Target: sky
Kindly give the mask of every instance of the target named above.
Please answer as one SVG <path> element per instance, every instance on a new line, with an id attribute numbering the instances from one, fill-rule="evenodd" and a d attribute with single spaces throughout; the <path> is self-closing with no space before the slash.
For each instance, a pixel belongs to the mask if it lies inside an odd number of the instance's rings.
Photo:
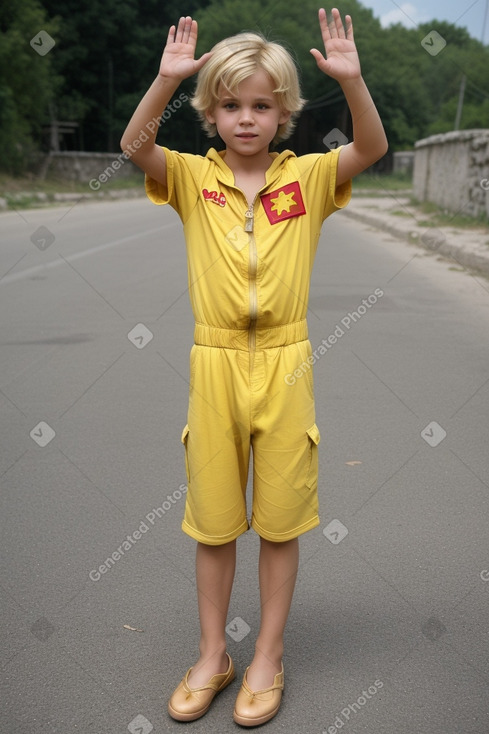
<path id="1" fill-rule="evenodd" d="M 489 9 L 487 13 L 483 40 L 482 35 L 486 9 L 489 0 L 422 0 L 413 0 L 409 2 L 402 0 L 362 0 L 362 4 L 372 9 L 375 16 L 380 18 L 382 25 L 386 27 L 391 24 L 399 22 L 409 28 L 414 28 L 420 23 L 424 23 L 434 19 L 447 21 L 457 26 L 466 28 L 472 37 L 485 41 L 485 45 L 489 43 Z"/>

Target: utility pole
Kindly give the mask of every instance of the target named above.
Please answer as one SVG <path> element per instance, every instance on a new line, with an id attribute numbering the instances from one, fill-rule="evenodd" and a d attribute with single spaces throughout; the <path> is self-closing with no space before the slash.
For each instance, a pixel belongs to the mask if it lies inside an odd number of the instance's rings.
<path id="1" fill-rule="evenodd" d="M 459 130 L 464 98 L 466 82 L 466 76 L 463 72 L 460 86 L 458 103 L 455 121 L 454 126 L 454 130 Z"/>
<path id="2" fill-rule="evenodd" d="M 488 12 L 488 4 L 489 6 L 488 0 L 486 0 L 484 16 L 483 24 L 482 25 L 481 37 L 481 41 L 484 45 L 485 30 Z"/>
<path id="3" fill-rule="evenodd" d="M 466 83 L 466 74 L 463 72 L 460 86 L 458 103 L 457 108 L 456 116 L 454 126 L 454 130 L 459 130 L 462 112 L 463 107 Z M 481 36 L 481 42 L 484 46 L 484 40 L 486 23 L 487 19 L 488 11 L 489 0 L 486 0 L 485 6 L 484 17 L 482 25 Z"/>

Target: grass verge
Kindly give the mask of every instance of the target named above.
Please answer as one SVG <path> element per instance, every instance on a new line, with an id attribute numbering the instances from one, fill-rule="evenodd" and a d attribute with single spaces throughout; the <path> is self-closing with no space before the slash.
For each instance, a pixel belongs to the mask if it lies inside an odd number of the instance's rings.
<path id="1" fill-rule="evenodd" d="M 421 214 L 426 214 L 428 218 L 417 221 L 419 225 L 429 227 L 451 226 L 455 228 L 461 228 L 466 229 L 471 228 L 478 229 L 489 225 L 489 219 L 484 214 L 477 217 L 468 216 L 460 213 L 454 213 L 440 207 L 430 202 L 419 202 L 411 196 L 411 205 L 416 207 Z"/>
<path id="2" fill-rule="evenodd" d="M 47 178 L 43 180 L 27 176 L 18 178 L 0 173 L 0 197 L 6 200 L 8 209 L 15 208 L 22 209 L 56 204 L 56 194 L 93 195 L 97 193 L 93 191 L 87 183 L 66 181 L 54 178 Z M 100 186 L 99 192 L 102 196 L 111 192 L 144 187 L 144 175 L 135 173 L 132 177 L 115 177 Z"/>

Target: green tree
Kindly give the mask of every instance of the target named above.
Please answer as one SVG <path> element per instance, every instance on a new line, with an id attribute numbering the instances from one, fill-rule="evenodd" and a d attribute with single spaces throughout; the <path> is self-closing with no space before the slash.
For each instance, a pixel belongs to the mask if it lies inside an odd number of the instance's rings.
<path id="1" fill-rule="evenodd" d="M 85 150 L 102 151 L 119 149 L 119 140 L 132 112 L 158 72 L 159 61 L 165 44 L 169 26 L 182 15 L 181 3 L 156 0 L 86 0 L 66 0 L 61 4 L 56 0 L 42 0 L 49 15 L 58 18 L 60 26 L 59 52 L 56 57 L 56 69 L 64 80 L 57 102 L 58 118 L 79 122 L 80 130 L 77 147 Z M 190 15 L 199 7 L 205 5 L 205 1 L 188 0 L 184 11 Z M 165 129 L 182 132 L 177 120 L 169 120 Z"/>
<path id="2" fill-rule="evenodd" d="M 304 0 L 300 3 L 291 3 L 285 8 L 274 0 L 252 0 L 244 4 L 238 0 L 213 0 L 207 7 L 196 14 L 199 25 L 199 39 L 197 51 L 199 55 L 223 38 L 245 30 L 262 32 L 268 39 L 282 43 L 291 53 L 299 68 L 303 95 L 308 101 L 302 113 L 298 127 L 292 138 L 280 145 L 278 149 L 290 146 L 299 154 L 311 151 L 326 151 L 323 138 L 332 128 L 337 127 L 350 139 L 351 128 L 347 106 L 342 92 L 337 82 L 320 72 L 309 50 L 312 46 L 324 50 L 318 22 L 318 5 L 316 0 Z M 373 69 L 369 49 L 374 47 L 378 36 L 382 31 L 379 20 L 375 19 L 371 10 L 363 6 L 356 0 L 336 4 L 343 16 L 346 12 L 352 15 L 362 67 L 362 72 L 370 85 L 370 77 Z"/>
<path id="3" fill-rule="evenodd" d="M 56 46 L 43 57 L 30 45 L 31 39 L 37 38 L 37 46 L 42 47 L 38 34 L 41 30 L 46 31 L 56 42 L 57 36 L 57 24 L 53 21 L 48 22 L 45 11 L 37 0 L 11 0 L 1 5 L 0 13 L 0 165 L 4 171 L 15 174 L 21 173 L 28 167 L 32 166 L 36 153 L 42 145 L 42 125 L 49 121 L 49 106 L 53 100 L 60 81 L 52 70 L 52 60 L 56 50 Z"/>
<path id="4" fill-rule="evenodd" d="M 416 140 L 432 134 L 453 130 L 462 73 L 467 74 L 467 89 L 466 98 L 469 104 L 464 107 L 461 127 L 487 127 L 489 122 L 484 109 L 484 100 L 488 100 L 487 68 L 489 59 L 487 49 L 464 30 L 449 23 L 433 20 L 415 29 L 406 29 L 399 25 L 387 28 L 382 40 L 384 63 L 383 67 L 379 66 L 377 72 L 382 74 L 380 98 L 383 111 L 383 118 L 391 145 L 394 150 L 412 147 Z M 429 54 L 422 42 L 435 29 L 447 44 L 434 55 Z"/>
<path id="5" fill-rule="evenodd" d="M 440 34 L 452 35 L 452 40 L 436 58 L 440 60 L 436 76 L 436 84 L 430 76 L 426 80 L 426 84 L 434 103 L 431 119 L 427 129 L 428 135 L 453 130 L 462 80 L 465 75 L 465 91 L 460 124 L 460 129 L 489 128 L 488 104 L 489 100 L 489 86 L 487 72 L 489 64 L 489 48 L 484 46 L 464 32 L 459 36 L 450 33 L 451 28 L 447 28 L 446 24 L 441 26 Z"/>
<path id="6" fill-rule="evenodd" d="M 42 137 L 42 125 L 53 116 L 78 123 L 78 134 L 65 139 L 64 145 L 84 150 L 118 150 L 120 137 L 132 112 L 156 75 L 170 24 L 177 23 L 183 8 L 178 0 L 82 0 L 63 0 L 10 0 L 0 6 L 0 64 L 3 71 L 0 84 L 0 166 L 19 172 L 47 139 Z M 338 1 L 340 12 L 351 14 L 364 77 L 384 122 L 391 151 L 412 147 L 417 139 L 453 128 L 462 74 L 467 78 L 461 127 L 489 127 L 488 48 L 469 36 L 465 30 L 444 22 L 431 21 L 411 30 L 399 25 L 382 28 L 377 17 L 357 0 Z M 269 39 L 284 43 L 297 61 L 306 104 L 294 136 L 279 147 L 290 147 L 298 153 L 326 150 L 322 138 L 336 126 L 351 140 L 351 121 L 344 96 L 337 82 L 320 73 L 308 49 L 321 46 L 316 0 L 279 6 L 275 0 L 187 0 L 184 11 L 199 20 L 199 55 L 223 38 L 244 30 L 260 30 Z M 217 143 L 206 138 L 190 105 L 185 103 L 161 125 L 158 141 L 175 148 L 198 153 Z M 57 44 L 46 56 L 39 56 L 29 42 L 40 30 L 46 30 Z M 447 41 L 444 49 L 432 57 L 420 43 L 434 28 Z M 192 94 L 195 82 L 194 78 L 185 80 L 178 93 Z"/>

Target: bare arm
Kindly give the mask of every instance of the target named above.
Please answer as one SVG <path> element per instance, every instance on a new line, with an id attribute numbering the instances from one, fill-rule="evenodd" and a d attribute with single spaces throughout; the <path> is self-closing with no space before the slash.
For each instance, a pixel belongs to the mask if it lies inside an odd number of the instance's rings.
<path id="1" fill-rule="evenodd" d="M 158 75 L 136 109 L 121 139 L 121 148 L 131 160 L 153 178 L 166 186 L 166 159 L 163 151 L 155 142 L 162 113 L 178 87 L 181 81 L 199 71 L 212 54 L 206 53 L 196 61 L 194 57 L 197 40 L 197 22 L 188 16 L 180 18 L 177 28 L 174 24 L 169 30 L 167 41 L 162 57 Z"/>
<path id="2" fill-rule="evenodd" d="M 360 63 L 354 41 L 351 16 L 345 16 L 347 27 L 345 32 L 339 11 L 333 8 L 329 25 L 325 9 L 319 9 L 319 21 L 327 59 L 316 49 L 310 49 L 320 70 L 337 80 L 341 85 L 351 113 L 353 125 L 353 142 L 347 145 L 340 151 L 337 174 L 337 186 L 366 169 L 387 152 L 388 144 L 380 117 L 366 85 L 361 75 Z"/>

